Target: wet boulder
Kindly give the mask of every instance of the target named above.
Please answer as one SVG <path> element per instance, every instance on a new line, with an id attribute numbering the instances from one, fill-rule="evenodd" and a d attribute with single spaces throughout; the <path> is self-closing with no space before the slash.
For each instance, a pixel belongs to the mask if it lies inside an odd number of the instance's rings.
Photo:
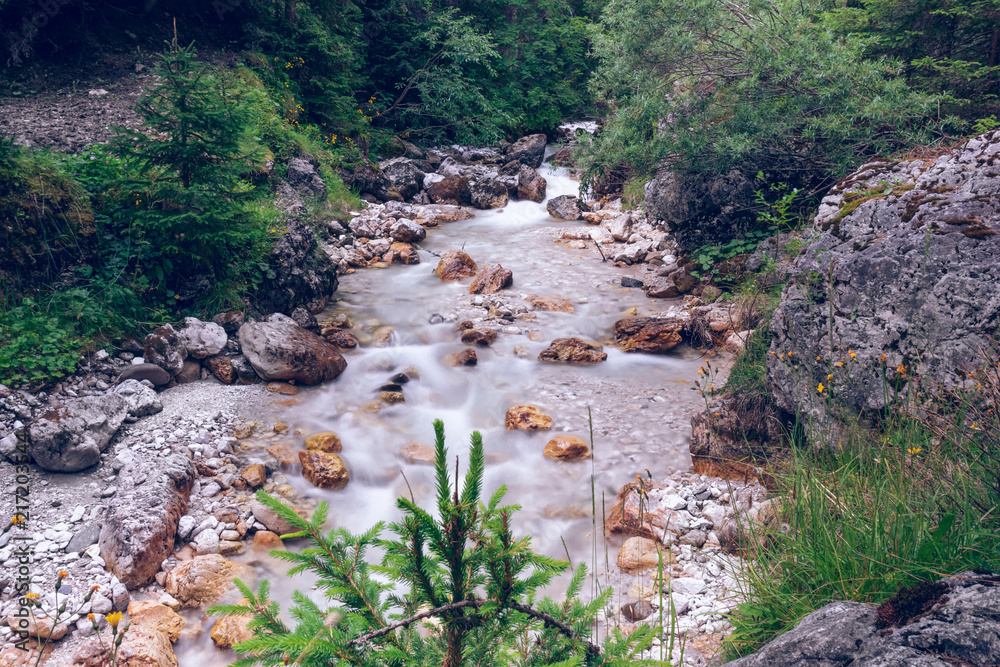
<path id="1" fill-rule="evenodd" d="M 617 321 L 614 325 L 615 342 L 624 352 L 663 353 L 667 352 L 683 342 L 682 333 L 688 324 L 688 320 L 681 317 L 628 317 Z"/>
<path id="2" fill-rule="evenodd" d="M 168 372 L 158 365 L 149 363 L 144 363 L 140 364 L 134 364 L 125 369 L 117 379 L 119 383 L 129 380 L 137 380 L 135 381 L 149 380 L 153 384 L 159 386 L 168 384 L 172 377 Z"/>
<path id="3" fill-rule="evenodd" d="M 544 157 L 544 153 L 547 142 L 547 138 L 545 134 L 534 134 L 520 138 L 505 151 L 505 158 L 509 161 L 516 161 L 536 169 L 541 165 Z"/>
<path id="4" fill-rule="evenodd" d="M 564 461 L 577 461 L 589 459 L 591 454 L 590 448 L 581 438 L 570 435 L 563 435 L 555 437 L 547 443 L 544 449 L 543 454 L 546 458 Z"/>
<path id="5" fill-rule="evenodd" d="M 218 603 L 235 602 L 240 598 L 238 591 L 232 582 L 235 577 L 245 582 L 253 581 L 257 576 L 249 566 L 237 563 L 217 554 L 197 556 L 182 562 L 168 573 L 165 582 L 166 591 L 184 607 L 200 607 Z"/>
<path id="6" fill-rule="evenodd" d="M 434 272 L 443 282 L 456 281 L 476 275 L 478 267 L 469 255 L 459 250 L 449 250 L 443 254 Z"/>
<path id="7" fill-rule="evenodd" d="M 405 157 L 400 157 L 380 162 L 379 166 L 403 199 L 410 200 L 422 190 L 425 173 L 411 160 Z"/>
<path id="8" fill-rule="evenodd" d="M 346 369 L 347 362 L 335 347 L 319 336 L 303 329 L 287 316 L 273 314 L 264 322 L 247 322 L 240 328 L 239 335 L 241 349 L 257 375 L 266 380 L 294 380 L 310 386 L 335 379 Z"/>
<path id="9" fill-rule="evenodd" d="M 436 204 L 467 206 L 472 204 L 472 197 L 469 179 L 463 176 L 447 176 L 441 180 L 433 182 L 428 185 L 425 179 L 425 185 L 427 194 L 431 201 Z"/>
<path id="10" fill-rule="evenodd" d="M 101 556 L 109 568 L 127 588 L 133 589 L 151 582 L 164 560 L 172 552 L 180 518 L 187 512 L 189 495 L 196 479 L 196 469 L 189 459 L 179 454 L 173 454 L 165 458 L 157 458 L 154 462 L 135 455 L 120 473 L 116 481 L 117 491 L 114 502 L 106 507 L 99 543 Z"/>
<path id="11" fill-rule="evenodd" d="M 459 352 L 447 355 L 443 360 L 445 364 L 453 367 L 462 366 L 474 366 L 478 364 L 478 359 L 475 350 L 471 348 L 467 348 Z"/>
<path id="12" fill-rule="evenodd" d="M 570 195 L 560 195 L 549 200 L 546 205 L 548 213 L 553 217 L 565 220 L 578 220 L 582 219 L 582 211 L 580 206 L 578 197 Z"/>
<path id="13" fill-rule="evenodd" d="M 522 164 L 519 169 L 516 195 L 517 199 L 531 201 L 539 203 L 545 200 L 547 185 L 546 180 L 533 168 L 527 165 Z"/>
<path id="14" fill-rule="evenodd" d="M 494 266 L 486 265 L 483 269 L 474 279 L 469 289 L 469 294 L 493 294 L 504 288 L 511 286 L 513 278 L 510 270 L 504 268 L 499 264 Z"/>
<path id="15" fill-rule="evenodd" d="M 487 347 L 497 340 L 498 334 L 495 330 L 487 328 L 474 328 L 466 330 L 462 333 L 461 338 L 462 343 L 469 345 L 477 345 L 483 347 Z"/>
<path id="16" fill-rule="evenodd" d="M 101 454 L 129 414 L 129 404 L 124 396 L 110 392 L 100 395 L 68 400 L 44 413 L 29 425 L 30 454 L 41 468 L 54 472 L 70 473 L 83 470 L 99 463 Z"/>
<path id="17" fill-rule="evenodd" d="M 479 174 L 469 185 L 470 201 L 475 208 L 484 209 L 492 209 L 504 207 L 509 201 L 508 189 L 505 183 L 499 179 L 496 171 L 493 170 Z"/>
<path id="18" fill-rule="evenodd" d="M 143 358 L 148 363 L 152 363 L 164 369 L 172 376 L 177 375 L 183 367 L 183 363 L 187 356 L 187 351 L 184 338 L 169 323 L 157 328 L 145 337 Z"/>
<path id="19" fill-rule="evenodd" d="M 335 490 L 343 489 L 348 484 L 350 477 L 348 471 L 340 457 L 334 453 L 317 450 L 303 450 L 297 454 L 302 467 L 302 475 L 315 487 L 324 489 Z"/>
<path id="20" fill-rule="evenodd" d="M 608 355 L 600 344 L 592 341 L 588 341 L 574 337 L 554 339 L 549 346 L 539 354 L 538 361 L 560 362 L 579 365 L 599 363 L 605 361 Z"/>
<path id="21" fill-rule="evenodd" d="M 529 405 L 516 405 L 509 408 L 505 416 L 505 428 L 509 430 L 524 430 L 533 431 L 550 429 L 552 425 L 552 418 L 548 415 L 542 412 L 538 407 Z"/>
<path id="22" fill-rule="evenodd" d="M 405 218 L 400 218 L 390 227 L 389 234 L 394 241 L 405 243 L 418 243 L 423 241 L 426 237 L 426 229 L 412 220 Z"/>

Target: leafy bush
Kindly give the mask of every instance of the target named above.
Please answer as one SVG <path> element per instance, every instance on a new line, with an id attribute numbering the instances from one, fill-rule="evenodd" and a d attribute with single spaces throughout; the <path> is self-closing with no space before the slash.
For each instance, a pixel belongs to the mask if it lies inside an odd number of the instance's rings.
<path id="1" fill-rule="evenodd" d="M 924 135 L 931 124 L 932 99 L 909 90 L 898 63 L 890 59 L 866 59 L 864 41 L 849 35 L 841 37 L 816 22 L 816 15 L 827 7 L 821 0 L 797 1 L 718 3 L 711 0 L 611 0 L 592 36 L 599 65 L 591 82 L 595 94 L 613 114 L 593 141 L 586 164 L 585 182 L 591 183 L 609 170 L 626 164 L 638 174 L 650 174 L 661 162 L 681 171 L 717 174 L 738 165 L 752 173 L 760 169 L 805 183 L 828 183 L 863 156 L 884 153 Z"/>
<path id="2" fill-rule="evenodd" d="M 505 490 L 502 486 L 484 503 L 482 493 L 484 454 L 480 434 L 473 433 L 467 474 L 461 487 L 449 474 L 443 423 L 435 421 L 436 455 L 437 517 L 402 497 L 397 502 L 405 517 L 389 527 L 395 539 L 381 539 L 383 523 L 358 536 L 340 528 L 324 534 L 327 506 L 324 502 L 308 521 L 298 516 L 291 508 L 261 491 L 257 497 L 297 529 L 289 537 L 307 537 L 311 546 L 301 551 L 274 551 L 271 556 L 294 564 L 290 575 L 308 571 L 317 576 L 316 587 L 331 604 L 325 607 L 300 591 L 294 594 L 296 627 L 291 628 L 280 618 L 278 605 L 269 599 L 269 584 L 263 581 L 256 593 L 237 580 L 247 604 L 210 608 L 209 613 L 220 615 L 254 615 L 250 625 L 254 637 L 234 647 L 244 657 L 234 665 L 286 665 L 320 666 L 329 664 L 386 665 L 445 665 L 454 667 L 471 662 L 482 665 L 613 665 L 644 664 L 635 657 L 651 643 L 655 629 L 643 625 L 626 637 L 614 629 L 601 649 L 590 642 L 590 630 L 598 612 L 610 599 L 610 589 L 587 604 L 577 599 L 586 575 L 582 564 L 572 576 L 564 602 L 537 596 L 568 564 L 532 553 L 528 538 L 515 539 L 510 525 L 516 506 L 500 506 Z M 370 565 L 366 559 L 373 548 L 385 551 L 381 565 Z M 417 630 L 424 619 L 437 625 L 427 633 Z"/>

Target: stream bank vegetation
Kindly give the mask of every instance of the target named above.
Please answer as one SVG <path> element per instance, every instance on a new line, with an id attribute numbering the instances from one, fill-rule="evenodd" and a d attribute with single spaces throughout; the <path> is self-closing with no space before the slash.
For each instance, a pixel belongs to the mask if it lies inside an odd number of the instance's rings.
<path id="1" fill-rule="evenodd" d="M 964 385 L 949 390 L 917 377 L 904 394 L 895 388 L 891 378 L 901 369 L 887 369 L 882 361 L 886 407 L 864 419 L 841 410 L 836 391 L 836 374 L 846 374 L 855 356 L 831 364 L 827 383 L 817 386 L 815 399 L 832 415 L 841 415 L 834 426 L 786 418 L 782 462 L 767 469 L 776 499 L 767 515 L 743 524 L 752 558 L 738 576 L 744 601 L 731 616 L 734 630 L 725 645 L 728 658 L 746 655 L 795 624 L 804 616 L 830 602 L 844 600 L 881 604 L 901 591 L 961 572 L 1000 572 L 1000 362 L 995 345 L 970 364 Z M 750 339 L 735 364 L 723 390 L 723 395 L 752 395 L 769 402 L 765 357 L 771 353 L 766 320 Z M 783 363 L 796 364 L 788 354 Z"/>
<path id="2" fill-rule="evenodd" d="M 480 433 L 473 432 L 466 475 L 460 483 L 457 457 L 452 479 L 442 421 L 435 421 L 436 516 L 405 497 L 396 501 L 404 518 L 388 526 L 379 523 L 360 536 L 339 528 L 324 533 L 327 505 L 323 502 L 308 520 L 263 491 L 257 497 L 298 530 L 286 537 L 305 537 L 310 545 L 301 551 L 272 551 L 271 556 L 292 564 L 291 575 L 307 572 L 316 577 L 316 596 L 296 591 L 290 614 L 297 622 L 292 628 L 281 618 L 278 604 L 270 600 L 267 581 L 254 591 L 237 580 L 245 603 L 210 608 L 207 613 L 224 616 L 253 616 L 249 626 L 255 637 L 233 647 L 242 657 L 233 666 L 297 664 L 310 667 L 329 664 L 382 665 L 604 665 L 663 664 L 640 659 L 657 635 L 655 627 L 643 625 L 627 636 L 613 628 L 598 647 L 592 634 L 598 614 L 610 601 L 610 588 L 586 602 L 579 599 L 588 570 L 582 564 L 573 571 L 563 601 L 540 597 L 542 590 L 570 565 L 532 552 L 529 538 L 515 539 L 512 522 L 518 507 L 501 505 L 505 486 L 487 499 L 482 488 L 485 456 Z M 378 566 L 368 562 L 374 550 L 384 554 Z M 388 540 L 381 536 L 387 528 L 394 536 Z"/>

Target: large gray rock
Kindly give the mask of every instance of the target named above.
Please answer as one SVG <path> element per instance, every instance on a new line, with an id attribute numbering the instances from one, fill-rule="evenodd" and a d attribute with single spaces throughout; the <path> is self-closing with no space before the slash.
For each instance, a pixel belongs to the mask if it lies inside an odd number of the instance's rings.
<path id="1" fill-rule="evenodd" d="M 285 234 L 278 240 L 272 253 L 270 265 L 275 277 L 261 294 L 262 300 L 267 302 L 270 308 L 283 312 L 291 312 L 297 307 L 302 306 L 315 313 L 325 308 L 338 286 L 338 269 L 329 256 L 318 247 L 314 230 L 307 223 L 300 221 L 289 221 Z"/>
<path id="2" fill-rule="evenodd" d="M 363 194 L 368 194 L 382 201 L 402 201 L 402 197 L 391 181 L 381 169 L 365 160 L 349 169 L 344 168 L 337 171 L 346 184 L 357 189 Z"/>
<path id="3" fill-rule="evenodd" d="M 580 220 L 582 217 L 582 212 L 580 207 L 578 198 L 571 195 L 563 195 L 552 198 L 547 202 L 546 207 L 549 214 L 553 217 L 565 220 Z"/>
<path id="4" fill-rule="evenodd" d="M 473 206 L 480 209 L 491 209 L 503 207 L 508 203 L 509 199 L 507 184 L 501 179 L 495 169 L 482 172 L 469 182 L 470 201 Z"/>
<path id="5" fill-rule="evenodd" d="M 165 385 L 169 383 L 172 377 L 171 374 L 156 364 L 146 363 L 134 364 L 125 369 L 117 379 L 118 382 L 124 382 L 131 379 L 137 381 L 148 380 L 155 385 Z"/>
<path id="6" fill-rule="evenodd" d="M 426 229 L 412 220 L 405 218 L 400 218 L 390 227 L 390 236 L 395 241 L 406 243 L 418 243 L 422 241 L 426 238 Z"/>
<path id="7" fill-rule="evenodd" d="M 872 162 L 837 184 L 823 201 L 815 220 L 814 239 L 792 266 L 793 279 L 786 287 L 771 322 L 773 355 L 767 356 L 768 378 L 776 404 L 785 411 L 825 422 L 827 401 L 816 399 L 820 382 L 853 412 L 881 410 L 896 392 L 907 396 L 917 375 L 947 389 L 965 380 L 964 371 L 982 363 L 981 353 L 1000 327 L 1000 167 L 993 166 L 1000 151 L 1000 133 L 994 132 L 969 141 L 963 148 L 932 162 Z M 792 364 L 779 354 L 793 354 Z"/>
<path id="8" fill-rule="evenodd" d="M 536 169 L 540 166 L 543 160 L 545 148 L 547 141 L 546 135 L 542 134 L 535 134 L 523 137 L 518 140 L 506 150 L 505 156 L 508 161 L 517 161 Z"/>
<path id="9" fill-rule="evenodd" d="M 100 552 L 108 567 L 127 588 L 134 589 L 151 581 L 165 559 L 172 551 L 180 517 L 187 512 L 188 499 L 196 477 L 195 465 L 180 453 L 152 461 L 136 455 L 119 474 L 116 484 L 118 489 L 114 502 L 107 505 L 99 540 Z"/>
<path id="10" fill-rule="evenodd" d="M 326 185 L 311 163 L 301 158 L 295 158 L 289 161 L 287 168 L 287 180 L 290 186 L 301 196 L 312 197 L 324 200 L 327 194 Z"/>
<path id="11" fill-rule="evenodd" d="M 304 384 L 313 385 L 332 380 L 338 377 L 347 366 L 347 362 L 335 347 L 322 338 L 300 327 L 289 317 L 274 313 L 264 322 L 247 322 L 240 328 L 239 339 L 242 351 L 258 375 L 265 380 L 295 380 Z"/>
<path id="12" fill-rule="evenodd" d="M 646 185 L 644 193 L 644 207 L 649 217 L 662 220 L 682 250 L 690 252 L 706 244 L 724 243 L 746 232 L 755 224 L 754 193 L 753 182 L 738 169 L 719 176 L 686 175 L 662 168 Z"/>
<path id="13" fill-rule="evenodd" d="M 188 317 L 184 319 L 185 326 L 180 332 L 189 357 L 196 359 L 201 359 L 218 354 L 224 349 L 228 341 L 228 337 L 223 326 L 214 322 L 205 322 L 193 317 Z"/>
<path id="14" fill-rule="evenodd" d="M 407 157 L 400 157 L 381 162 L 379 166 L 385 175 L 403 198 L 409 200 L 422 190 L 425 173 Z"/>
<path id="15" fill-rule="evenodd" d="M 128 415 L 129 405 L 123 396 L 110 392 L 105 394 L 70 400 L 44 413 L 29 426 L 30 454 L 41 468 L 54 472 L 77 472 L 97 464 L 103 451 Z"/>
<path id="16" fill-rule="evenodd" d="M 128 379 L 120 383 L 113 389 L 114 393 L 124 398 L 128 405 L 128 413 L 125 421 L 132 423 L 143 417 L 158 413 L 163 410 L 163 406 L 157 395 L 156 391 L 135 379 Z"/>
<path id="17" fill-rule="evenodd" d="M 805 617 L 795 628 L 776 638 L 752 655 L 727 663 L 724 667 L 877 667 L 948 667 L 956 664 L 984 666 L 1000 664 L 1000 577 L 964 574 L 943 580 L 947 593 L 928 613 L 884 636 L 876 626 L 876 608 L 859 603 L 834 602 Z"/>
<path id="18" fill-rule="evenodd" d="M 183 337 L 169 323 L 157 328 L 144 338 L 144 359 L 147 363 L 151 363 L 161 367 L 173 376 L 180 372 L 187 355 Z"/>
<path id="19" fill-rule="evenodd" d="M 518 174 L 518 183 L 516 193 L 516 198 L 522 200 L 527 200 L 542 203 L 545 199 L 547 188 L 547 181 L 532 167 L 521 164 Z"/>

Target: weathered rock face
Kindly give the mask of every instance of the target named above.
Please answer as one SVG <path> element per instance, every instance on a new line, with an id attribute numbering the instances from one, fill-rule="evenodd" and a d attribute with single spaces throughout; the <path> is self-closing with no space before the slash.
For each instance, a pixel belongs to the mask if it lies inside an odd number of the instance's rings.
<path id="1" fill-rule="evenodd" d="M 213 318 L 213 322 L 223 327 L 227 334 L 234 334 L 238 332 L 239 328 L 245 321 L 245 316 L 243 312 L 238 310 L 232 310 L 216 314 Z"/>
<path id="2" fill-rule="evenodd" d="M 668 170 L 661 170 L 645 187 L 644 207 L 649 216 L 664 221 L 681 249 L 690 252 L 705 244 L 726 242 L 748 230 L 755 222 L 753 182 L 746 175 L 736 170 L 717 176 L 684 175 Z"/>
<path id="3" fill-rule="evenodd" d="M 228 338 L 225 329 L 220 325 L 213 322 L 204 322 L 196 318 L 189 317 L 184 319 L 185 326 L 179 333 L 183 341 L 188 356 L 199 360 L 209 356 L 218 354 L 225 348 Z"/>
<path id="4" fill-rule="evenodd" d="M 154 390 L 134 379 L 129 379 L 122 382 L 113 389 L 114 393 L 123 397 L 128 405 L 128 411 L 125 421 L 134 422 L 143 417 L 162 412 L 163 406 L 158 396 Z"/>
<path id="5" fill-rule="evenodd" d="M 572 435 L 562 435 L 554 438 L 547 443 L 543 451 L 543 455 L 547 458 L 565 461 L 576 461 L 585 460 L 590 458 L 590 449 L 586 443 L 580 438 Z"/>
<path id="6" fill-rule="evenodd" d="M 483 347 L 488 346 L 495 342 L 499 333 L 495 330 L 487 328 L 474 328 L 466 330 L 462 333 L 461 338 L 462 343 L 469 345 L 477 345 Z"/>
<path id="7" fill-rule="evenodd" d="M 400 218 L 390 227 L 390 236 L 394 241 L 406 243 L 418 243 L 422 241 L 426 238 L 426 229 L 420 225 L 413 221 L 405 218 Z"/>
<path id="8" fill-rule="evenodd" d="M 492 294 L 497 292 L 501 289 L 511 286 L 513 279 L 512 272 L 498 264 L 497 266 L 485 265 L 482 271 L 474 279 L 469 289 L 469 294 Z"/>
<path id="9" fill-rule="evenodd" d="M 876 624 L 878 616 L 875 608 L 861 603 L 834 602 L 808 615 L 793 629 L 779 636 L 752 655 L 727 663 L 725 667 L 762 667 L 776 665 L 787 667 L 847 667 L 946 667 L 950 665 L 1000 665 L 1000 622 L 995 611 L 1000 607 L 1000 577 L 967 572 L 941 581 L 946 592 L 929 612 L 883 636 Z"/>
<path id="10" fill-rule="evenodd" d="M 347 331 L 340 329 L 334 329 L 327 332 L 325 335 L 326 340 L 333 345 L 342 349 L 352 349 L 358 346 L 358 340 L 354 335 Z"/>
<path id="11" fill-rule="evenodd" d="M 614 329 L 616 344 L 626 352 L 664 353 L 675 347 L 683 341 L 682 332 L 688 321 L 681 318 L 629 317 L 615 322 Z"/>
<path id="12" fill-rule="evenodd" d="M 316 450 L 326 452 L 334 453 L 342 451 L 342 442 L 337 434 L 330 432 L 321 432 L 311 435 L 306 438 L 305 445 L 307 450 Z"/>
<path id="13" fill-rule="evenodd" d="M 186 513 L 189 495 L 197 473 L 190 460 L 178 453 L 165 458 L 157 459 L 155 464 L 139 456 L 134 457 L 119 474 L 116 484 L 118 489 L 114 502 L 106 507 L 104 521 L 99 542 L 101 556 L 123 584 L 130 589 L 144 585 L 153 579 L 162 562 L 172 551 L 180 517 Z"/>
<path id="14" fill-rule="evenodd" d="M 506 150 L 505 156 L 508 161 L 517 161 L 536 169 L 540 166 L 543 160 L 545 148 L 547 141 L 546 135 L 542 134 L 535 134 L 526 136 L 519 139 Z"/>
<path id="15" fill-rule="evenodd" d="M 777 405 L 786 411 L 825 420 L 825 401 L 814 400 L 820 381 L 852 410 L 860 412 L 884 408 L 885 396 L 912 391 L 912 379 L 918 376 L 946 387 L 954 386 L 964 378 L 963 370 L 982 364 L 980 353 L 1000 326 L 1000 167 L 994 165 L 1000 152 L 1000 131 L 970 140 L 964 147 L 933 162 L 872 162 L 837 184 L 823 201 L 815 221 L 815 239 L 792 265 L 793 280 L 786 287 L 771 322 L 773 355 L 768 355 L 768 379 Z"/>
<path id="16" fill-rule="evenodd" d="M 389 178 L 377 167 L 366 161 L 349 170 L 343 169 L 337 171 L 347 185 L 357 188 L 362 194 L 368 194 L 382 201 L 402 201 L 402 197 Z"/>
<path id="17" fill-rule="evenodd" d="M 345 488 L 350 479 L 349 474 L 342 460 L 337 454 L 316 450 L 303 450 L 298 453 L 298 458 L 303 467 L 302 474 L 310 483 L 319 488 L 334 490 Z"/>
<path id="18" fill-rule="evenodd" d="M 422 190 L 425 173 L 407 157 L 401 157 L 381 162 L 380 167 L 386 176 L 399 193 L 403 199 L 409 200 Z"/>
<path id="19" fill-rule="evenodd" d="M 443 254 L 434 272 L 442 281 L 456 281 L 471 276 L 475 276 L 478 268 L 475 262 L 465 253 L 459 250 L 449 250 Z"/>
<path id="20" fill-rule="evenodd" d="M 276 314 L 269 317 L 266 322 L 246 323 L 239 330 L 240 347 L 258 375 L 266 380 L 295 380 L 304 384 L 313 385 L 332 380 L 338 377 L 347 366 L 347 362 L 335 347 L 317 335 L 303 329 L 288 317 Z"/>
<path id="21" fill-rule="evenodd" d="M 618 554 L 618 565 L 623 572 L 632 573 L 658 568 L 659 563 L 659 544 L 653 540 L 642 537 L 630 537 L 623 545 Z M 670 555 L 668 551 L 664 556 L 664 567 L 668 566 L 670 562 Z"/>
<path id="22" fill-rule="evenodd" d="M 547 210 L 551 216 L 557 218 L 565 220 L 578 220 L 582 219 L 582 211 L 580 207 L 578 198 L 571 195 L 560 195 L 549 200 L 546 205 Z"/>
<path id="23" fill-rule="evenodd" d="M 481 175 L 471 181 L 469 187 L 471 205 L 480 209 L 492 209 L 504 207 L 509 202 L 508 187 L 494 172 Z"/>
<path id="24" fill-rule="evenodd" d="M 157 629 L 165 634 L 171 642 L 176 642 L 179 638 L 185 622 L 181 616 L 165 605 L 152 600 L 130 601 L 126 609 L 132 626 L 145 626 Z"/>
<path id="25" fill-rule="evenodd" d="M 605 361 L 608 355 L 599 343 L 584 340 L 579 338 L 572 337 L 555 339 L 549 346 L 539 354 L 538 361 L 560 362 L 572 364 L 592 364 Z"/>
<path id="26" fill-rule="evenodd" d="M 217 603 L 230 599 L 235 603 L 237 596 L 232 581 L 235 576 L 247 583 L 255 577 L 253 570 L 247 566 L 236 563 L 216 554 L 198 556 L 183 562 L 168 573 L 165 582 L 166 591 L 185 607 L 195 607 Z"/>
<path id="27" fill-rule="evenodd" d="M 327 191 L 325 183 L 316 171 L 314 167 L 309 161 L 299 158 L 294 158 L 287 164 L 287 180 L 290 186 L 300 195 L 322 199 L 326 197 Z"/>
<path id="28" fill-rule="evenodd" d="M 533 431 L 550 429 L 552 425 L 552 418 L 548 415 L 544 413 L 536 406 L 524 405 L 515 405 L 508 410 L 505 416 L 505 427 L 509 430 L 526 430 Z"/>
<path id="29" fill-rule="evenodd" d="M 517 198 L 521 200 L 527 200 L 541 203 L 545 199 L 547 187 L 547 182 L 535 169 L 527 165 L 522 164 L 519 170 L 518 177 L 518 184 L 516 194 Z"/>
<path id="30" fill-rule="evenodd" d="M 130 405 L 124 397 L 115 393 L 70 400 L 42 415 L 29 425 L 30 453 L 40 467 L 53 472 L 77 472 L 97 464 L 103 451 L 128 415 Z"/>
<path id="31" fill-rule="evenodd" d="M 152 363 L 164 369 L 173 376 L 179 373 L 187 356 L 187 351 L 182 337 L 169 323 L 157 328 L 144 338 L 144 360 L 148 363 Z"/>
<path id="32" fill-rule="evenodd" d="M 434 182 L 429 185 L 425 182 L 427 195 L 434 204 L 441 204 L 467 206 L 472 204 L 472 198 L 469 179 L 463 176 L 448 176 L 441 180 Z"/>
<path id="33" fill-rule="evenodd" d="M 308 224 L 302 221 L 295 220 L 288 222 L 287 231 L 277 242 L 271 256 L 270 266 L 276 276 L 266 290 L 266 302 L 274 311 L 291 312 L 301 305 L 315 313 L 324 309 L 338 286 L 338 268 L 329 257 L 319 249 L 314 232 Z"/>
<path id="34" fill-rule="evenodd" d="M 203 362 L 205 367 L 221 382 L 225 384 L 233 384 L 237 378 L 237 374 L 230 358 L 222 356 L 208 357 Z"/>

